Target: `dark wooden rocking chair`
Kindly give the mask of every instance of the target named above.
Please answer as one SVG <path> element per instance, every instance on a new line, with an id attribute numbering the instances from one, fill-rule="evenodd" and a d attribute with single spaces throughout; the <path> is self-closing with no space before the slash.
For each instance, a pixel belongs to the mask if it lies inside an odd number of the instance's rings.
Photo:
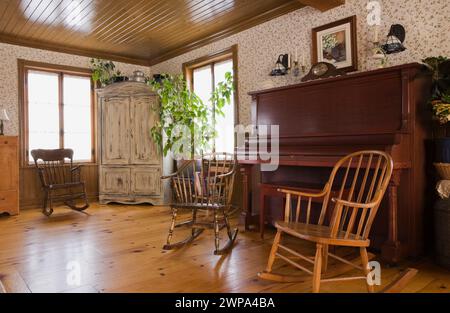
<path id="1" fill-rule="evenodd" d="M 205 228 L 210 228 L 214 229 L 215 237 L 215 247 L 214 254 L 219 255 L 226 253 L 232 247 L 238 232 L 237 228 L 232 231 L 228 217 L 230 212 L 232 195 L 236 168 L 236 160 L 232 154 L 222 153 L 215 153 L 204 156 L 201 161 L 197 160 L 191 160 L 187 161 L 174 173 L 170 175 L 162 177 L 162 179 L 170 179 L 173 191 L 173 202 L 171 205 L 172 215 L 172 219 L 166 243 L 162 249 L 168 250 L 183 246 L 191 242 L 203 232 Z M 182 226 L 187 226 L 191 227 L 191 235 L 187 238 L 181 241 L 175 243 L 171 243 L 174 231 L 174 229 Z M 182 209 L 192 210 L 192 216 L 188 221 L 176 224 L 177 212 Z M 228 242 L 220 249 L 220 232 L 224 227 L 227 230 Z M 206 221 L 200 221 L 198 218 L 199 211 L 205 211 L 208 215 Z M 212 220 L 208 219 L 210 211 L 212 214 Z"/>
<path id="2" fill-rule="evenodd" d="M 50 216 L 53 212 L 53 201 L 61 201 L 75 211 L 85 211 L 89 206 L 84 182 L 80 181 L 80 166 L 73 166 L 73 149 L 58 149 L 50 150 L 38 149 L 30 151 L 33 158 L 35 165 L 38 171 L 42 186 L 45 192 L 43 207 L 43 214 Z M 80 206 L 76 206 L 76 200 L 82 199 L 84 203 Z M 66 159 L 71 161 L 66 163 Z"/>
<path id="3" fill-rule="evenodd" d="M 361 151 L 349 155 L 340 160 L 335 166 L 322 192 L 314 194 L 291 190 L 278 190 L 286 195 L 286 200 L 284 220 L 276 222 L 277 231 L 270 254 L 266 270 L 258 274 L 260 278 L 281 282 L 289 282 L 304 281 L 304 276 L 298 275 L 285 275 L 271 272 L 276 257 L 313 276 L 312 282 L 313 292 L 319 292 L 321 282 L 327 282 L 343 280 L 358 279 L 366 280 L 369 273 L 369 258 L 366 248 L 370 246 L 369 233 L 379 206 L 390 180 L 393 169 L 393 161 L 389 155 L 380 151 Z M 365 274 L 362 276 L 335 278 L 327 272 L 328 256 L 360 270 Z M 292 238 L 304 240 L 314 243 L 316 247 L 315 257 L 304 256 L 292 248 L 281 242 L 282 235 L 288 235 Z M 328 251 L 331 246 L 338 247 L 352 247 L 360 249 L 361 266 Z M 327 209 L 333 184 L 339 184 L 339 195 L 331 199 L 334 204 L 331 218 L 326 222 Z M 320 214 L 315 214 L 319 219 L 313 220 L 312 198 L 322 199 Z M 312 271 L 298 261 L 309 263 L 314 266 Z M 373 285 L 367 283 L 367 288 L 369 292 L 375 291 Z M 306 202 L 307 206 L 302 211 L 302 202 Z M 295 199 L 296 205 L 291 204 Z"/>

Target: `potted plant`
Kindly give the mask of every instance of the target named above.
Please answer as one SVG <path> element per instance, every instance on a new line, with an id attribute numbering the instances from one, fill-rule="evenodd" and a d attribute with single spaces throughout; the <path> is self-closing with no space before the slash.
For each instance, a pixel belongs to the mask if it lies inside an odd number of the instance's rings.
<path id="1" fill-rule="evenodd" d="M 230 103 L 233 90 L 233 79 L 231 73 L 226 73 L 224 82 L 219 83 L 212 93 L 210 100 L 211 105 L 207 105 L 193 92 L 188 88 L 183 75 L 175 76 L 164 74 L 159 77 L 148 82 L 158 94 L 160 98 L 160 106 L 159 111 L 160 117 L 159 121 L 151 130 L 151 136 L 164 155 L 171 151 L 185 159 L 192 158 L 197 155 L 210 148 L 211 140 L 217 136 L 216 132 L 214 128 L 216 117 L 219 115 L 224 116 L 223 109 L 225 105 Z"/>
<path id="2" fill-rule="evenodd" d="M 429 57 L 421 61 L 428 66 L 432 73 L 432 85 L 430 100 L 429 102 L 432 108 L 434 117 L 444 129 L 444 138 L 435 138 L 436 150 L 436 162 L 450 163 L 450 137 L 446 137 L 446 132 L 447 124 L 450 120 L 450 61 L 447 57 L 439 56 L 437 57 Z"/>
<path id="3" fill-rule="evenodd" d="M 109 84 L 116 82 L 126 81 L 128 79 L 124 76 L 122 76 L 120 71 L 115 71 L 115 64 L 111 61 L 104 60 L 100 59 L 90 59 L 90 67 L 92 71 L 92 78 L 95 84 L 98 80 L 102 88 Z"/>

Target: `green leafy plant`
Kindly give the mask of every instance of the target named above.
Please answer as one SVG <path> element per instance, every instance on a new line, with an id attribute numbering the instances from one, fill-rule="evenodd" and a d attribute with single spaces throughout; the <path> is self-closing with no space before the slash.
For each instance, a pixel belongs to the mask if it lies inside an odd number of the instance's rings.
<path id="1" fill-rule="evenodd" d="M 225 72 L 225 80 L 218 83 L 212 94 L 210 101 L 214 106 L 214 110 L 216 115 L 224 116 L 223 108 L 224 108 L 226 104 L 230 104 L 233 93 L 234 88 L 233 87 L 233 75 L 229 72 Z"/>
<path id="2" fill-rule="evenodd" d="M 121 76 L 121 71 L 115 71 L 115 64 L 111 61 L 99 59 L 90 59 L 90 67 L 92 71 L 92 78 L 94 82 L 99 81 L 102 87 L 103 87 L 113 82 L 115 78 Z"/>
<path id="3" fill-rule="evenodd" d="M 432 73 L 432 87 L 431 94 L 430 103 L 432 107 L 435 117 L 439 120 L 440 124 L 445 124 L 450 121 L 450 61 L 447 57 L 440 56 L 436 57 L 429 57 L 421 61 L 428 66 Z"/>
<path id="4" fill-rule="evenodd" d="M 231 73 L 226 73 L 225 77 L 225 81 L 219 83 L 212 93 L 210 100 L 211 106 L 205 103 L 193 92 L 188 87 L 182 75 L 174 76 L 166 74 L 162 75 L 162 79 L 158 81 L 152 80 L 148 82 L 159 95 L 161 104 L 159 109 L 160 121 L 153 126 L 151 130 L 151 135 L 153 139 L 165 156 L 170 151 L 192 158 L 195 154 L 199 154 L 211 147 L 211 140 L 217 136 L 214 128 L 217 116 L 224 116 L 223 108 L 230 103 L 233 90 L 233 79 Z"/>

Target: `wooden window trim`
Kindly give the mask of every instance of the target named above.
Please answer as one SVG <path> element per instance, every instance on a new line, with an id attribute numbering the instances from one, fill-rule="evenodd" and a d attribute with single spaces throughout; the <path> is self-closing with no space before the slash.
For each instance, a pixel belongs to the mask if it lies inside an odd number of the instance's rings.
<path id="1" fill-rule="evenodd" d="M 238 80 L 238 45 L 234 45 L 230 47 L 210 54 L 209 54 L 188 62 L 183 63 L 182 66 L 183 74 L 186 80 L 188 87 L 192 90 L 194 86 L 193 75 L 193 70 L 206 66 L 210 66 L 212 73 L 213 81 L 213 85 L 215 80 L 214 77 L 214 64 L 219 63 L 226 60 L 232 59 L 233 63 L 233 77 L 234 91 L 233 95 L 234 99 L 234 122 L 235 126 L 239 124 L 239 103 Z"/>
<path id="2" fill-rule="evenodd" d="M 229 59 L 233 59 L 233 71 L 234 95 L 234 99 L 235 125 L 239 124 L 239 103 L 238 80 L 238 48 L 237 44 L 228 48 L 209 54 L 188 62 L 183 63 L 182 66 L 183 74 L 187 82 L 189 88 L 192 89 L 193 87 L 193 70 L 213 63 L 217 63 Z"/>
<path id="3" fill-rule="evenodd" d="M 20 151 L 20 165 L 22 169 L 35 166 L 29 162 L 27 152 L 29 146 L 28 131 L 28 118 L 27 87 L 27 76 L 26 74 L 28 70 L 33 70 L 58 74 L 59 84 L 59 104 L 61 109 L 59 110 L 60 126 L 60 146 L 63 146 L 64 135 L 63 137 L 61 133 L 63 131 L 64 115 L 62 103 L 63 101 L 63 75 L 70 75 L 91 77 L 92 71 L 87 68 L 59 65 L 41 62 L 30 61 L 22 59 L 18 59 L 18 75 L 19 107 L 19 129 Z M 77 161 L 76 163 L 83 164 L 87 164 L 95 165 L 97 161 L 96 136 L 96 103 L 94 93 L 95 86 L 91 78 L 91 132 L 92 154 L 90 161 Z"/>

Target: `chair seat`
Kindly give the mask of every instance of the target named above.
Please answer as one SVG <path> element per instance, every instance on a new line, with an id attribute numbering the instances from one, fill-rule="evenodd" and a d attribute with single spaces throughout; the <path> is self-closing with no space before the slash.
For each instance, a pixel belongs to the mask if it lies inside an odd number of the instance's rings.
<path id="1" fill-rule="evenodd" d="M 368 247 L 370 243 L 370 240 L 359 239 L 353 234 L 349 234 L 348 238 L 344 238 L 346 232 L 339 232 L 335 238 L 331 238 L 331 228 L 327 226 L 321 225 L 299 223 L 293 222 L 288 222 L 278 221 L 274 224 L 276 228 L 295 237 L 306 240 L 322 244 L 339 245 L 361 247 Z"/>

